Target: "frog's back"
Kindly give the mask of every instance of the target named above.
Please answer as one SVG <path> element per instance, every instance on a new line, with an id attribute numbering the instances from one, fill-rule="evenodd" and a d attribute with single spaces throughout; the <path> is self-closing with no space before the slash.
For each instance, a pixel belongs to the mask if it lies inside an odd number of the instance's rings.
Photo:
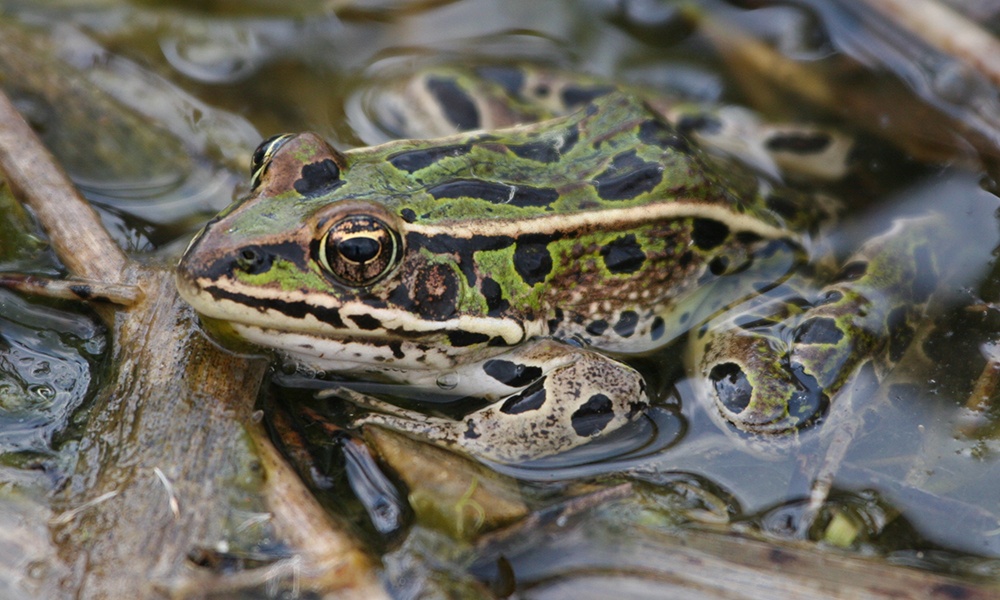
<path id="1" fill-rule="evenodd" d="M 504 221 L 577 213 L 645 207 L 656 204 L 681 204 L 718 205 L 725 213 L 744 214 L 760 223 L 784 229 L 799 229 L 814 218 L 800 210 L 783 212 L 782 199 L 760 197 L 756 174 L 707 156 L 695 147 L 669 123 L 632 94 L 611 93 L 576 113 L 557 119 L 495 132 L 473 132 L 444 138 L 431 144 L 422 140 L 404 140 L 345 153 L 349 173 L 339 197 L 376 200 L 402 216 L 409 223 L 426 226 L 460 223 L 463 228 L 476 219 Z M 661 213 L 652 212 L 649 219 L 655 219 Z"/>

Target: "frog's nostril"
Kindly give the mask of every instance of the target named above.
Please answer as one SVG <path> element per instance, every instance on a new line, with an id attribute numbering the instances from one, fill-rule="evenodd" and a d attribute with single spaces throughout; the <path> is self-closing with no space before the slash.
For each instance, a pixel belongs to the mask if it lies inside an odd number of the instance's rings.
<path id="1" fill-rule="evenodd" d="M 241 250 L 236 259 L 236 266 L 241 270 L 249 274 L 258 274 L 267 271 L 271 265 L 270 255 L 259 248 L 253 247 L 249 247 Z"/>
<path id="2" fill-rule="evenodd" d="M 753 391 L 753 387 L 740 367 L 733 363 L 723 363 L 714 366 L 709 375 L 721 406 L 733 414 L 738 414 L 745 410 L 750 403 Z"/>

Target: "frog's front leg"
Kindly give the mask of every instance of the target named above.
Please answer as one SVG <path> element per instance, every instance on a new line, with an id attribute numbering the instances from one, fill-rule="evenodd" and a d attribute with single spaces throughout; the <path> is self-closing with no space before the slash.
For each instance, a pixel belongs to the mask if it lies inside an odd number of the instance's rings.
<path id="1" fill-rule="evenodd" d="M 459 420 L 430 416 L 358 394 L 351 394 L 350 400 L 374 412 L 357 419 L 356 424 L 378 424 L 448 446 L 457 447 L 473 455 L 503 463 L 519 462 L 563 452 L 623 426 L 640 414 L 648 405 L 643 378 L 634 369 L 597 352 L 548 339 L 535 342 L 505 354 L 462 367 L 462 377 L 476 376 L 482 379 L 485 387 L 507 386 L 511 393 Z"/>
<path id="2" fill-rule="evenodd" d="M 757 306 L 703 327 L 694 346 L 696 374 L 723 419 L 744 432 L 759 434 L 789 432 L 820 418 L 835 394 L 842 389 L 863 363 L 870 360 L 879 379 L 903 353 L 914 333 L 911 325 L 935 288 L 943 250 L 948 246 L 938 217 L 899 219 L 889 231 L 869 241 L 848 260 L 837 280 L 810 295 L 805 278 L 779 286 L 755 300 Z"/>

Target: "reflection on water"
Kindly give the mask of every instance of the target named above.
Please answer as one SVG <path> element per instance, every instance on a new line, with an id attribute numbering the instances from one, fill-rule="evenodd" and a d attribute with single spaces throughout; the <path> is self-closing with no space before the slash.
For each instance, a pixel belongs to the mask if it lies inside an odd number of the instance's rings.
<path id="1" fill-rule="evenodd" d="M 54 309 L 34 306 L 6 291 L 0 291 L 0 454 L 27 451 L 44 454 L 52 453 L 52 438 L 68 427 L 75 410 L 84 402 L 93 377 L 92 372 L 105 349 L 104 331 L 91 318 Z"/>

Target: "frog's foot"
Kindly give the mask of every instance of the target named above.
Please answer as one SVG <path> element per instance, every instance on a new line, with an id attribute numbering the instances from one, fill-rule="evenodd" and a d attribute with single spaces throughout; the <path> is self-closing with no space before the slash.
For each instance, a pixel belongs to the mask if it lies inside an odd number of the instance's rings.
<path id="1" fill-rule="evenodd" d="M 881 379 L 905 351 L 916 330 L 911 324 L 922 311 L 937 281 L 937 221 L 933 217 L 899 220 L 890 231 L 869 241 L 847 262 L 838 280 L 819 291 L 810 303 L 795 293 L 796 283 L 808 286 L 803 280 L 777 288 L 770 301 L 760 301 L 752 312 L 726 316 L 721 323 L 709 323 L 695 348 L 697 369 L 722 418 L 744 432 L 765 434 L 795 431 L 823 415 L 832 397 L 852 378 L 862 364 L 871 360 L 876 375 Z"/>
<path id="2" fill-rule="evenodd" d="M 357 403 L 375 411 L 356 420 L 357 424 L 378 424 L 447 446 L 459 448 L 472 455 L 503 463 L 521 462 L 566 451 L 619 428 L 641 414 L 648 404 L 643 379 L 633 368 L 593 351 L 546 340 L 505 357 L 483 361 L 483 377 L 501 378 L 506 374 L 522 386 L 519 390 L 458 420 L 430 416 L 367 397 Z M 525 373 L 539 374 L 530 381 L 523 381 Z M 504 361 L 506 369 L 497 369 L 498 361 Z"/>

